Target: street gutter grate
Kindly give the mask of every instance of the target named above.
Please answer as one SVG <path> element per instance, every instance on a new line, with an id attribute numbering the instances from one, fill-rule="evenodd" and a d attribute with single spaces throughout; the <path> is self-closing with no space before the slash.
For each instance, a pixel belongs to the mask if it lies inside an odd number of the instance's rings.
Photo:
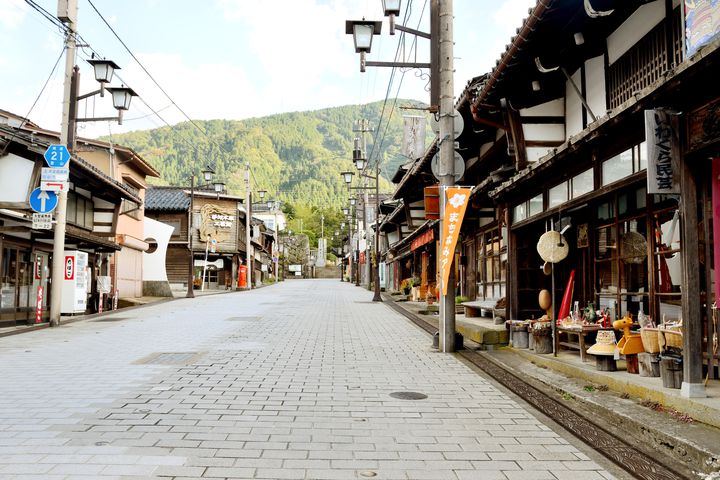
<path id="1" fill-rule="evenodd" d="M 136 362 L 140 364 L 165 365 L 186 365 L 195 359 L 199 356 L 199 352 L 168 352 L 164 353 L 154 353 Z"/>
<path id="2" fill-rule="evenodd" d="M 130 319 L 130 317 L 109 317 L 105 318 L 100 318 L 92 321 L 97 322 L 110 322 L 121 321 Z"/>

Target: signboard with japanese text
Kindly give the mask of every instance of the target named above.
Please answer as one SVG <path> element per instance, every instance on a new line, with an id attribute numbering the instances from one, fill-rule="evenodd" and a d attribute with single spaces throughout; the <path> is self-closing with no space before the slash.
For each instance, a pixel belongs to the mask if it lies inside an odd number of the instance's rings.
<path id="1" fill-rule="evenodd" d="M 679 146 L 678 123 L 675 115 L 667 110 L 659 109 L 645 110 L 645 125 L 648 163 L 647 168 L 647 190 L 649 194 L 680 194 L 678 165 L 679 157 Z"/>
<path id="2" fill-rule="evenodd" d="M 215 247 L 214 252 L 218 253 L 231 252 L 237 249 L 238 230 L 237 211 L 237 203 L 213 199 L 195 198 L 194 220 L 192 232 L 198 245 L 202 245 L 204 250 L 206 242 L 215 240 L 214 244 L 208 245 L 208 249 Z"/>
<path id="3" fill-rule="evenodd" d="M 442 234 L 439 247 L 440 251 L 439 260 L 441 275 L 442 294 L 447 295 L 447 284 L 453 261 L 455 249 L 463 220 L 469 201 L 471 188 L 462 187 L 446 187 L 445 192 L 446 203 L 442 223 Z"/>

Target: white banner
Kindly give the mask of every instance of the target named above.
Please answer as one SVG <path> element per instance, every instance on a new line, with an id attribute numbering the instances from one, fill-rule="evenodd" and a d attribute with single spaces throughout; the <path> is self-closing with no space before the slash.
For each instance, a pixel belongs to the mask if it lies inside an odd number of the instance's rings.
<path id="1" fill-rule="evenodd" d="M 647 170 L 647 191 L 651 194 L 680 194 L 678 165 L 679 159 L 679 137 L 677 129 L 677 123 L 669 111 L 661 109 L 645 110 L 645 124 L 648 165 Z"/>
<path id="2" fill-rule="evenodd" d="M 425 154 L 425 137 L 426 119 L 422 116 L 404 116 L 403 154 L 410 159 L 414 160 Z"/>

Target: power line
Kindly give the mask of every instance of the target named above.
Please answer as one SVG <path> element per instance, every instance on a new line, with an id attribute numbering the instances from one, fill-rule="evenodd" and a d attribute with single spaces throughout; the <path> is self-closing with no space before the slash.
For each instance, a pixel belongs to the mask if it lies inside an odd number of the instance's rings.
<path id="1" fill-rule="evenodd" d="M 104 23 L 139 66 L 166 97 L 188 121 L 212 141 L 207 132 L 191 119 L 179 105 L 175 102 L 161 85 L 157 81 L 138 58 L 135 55 L 108 22 L 95 6 L 91 0 L 87 0 L 90 5 Z"/>

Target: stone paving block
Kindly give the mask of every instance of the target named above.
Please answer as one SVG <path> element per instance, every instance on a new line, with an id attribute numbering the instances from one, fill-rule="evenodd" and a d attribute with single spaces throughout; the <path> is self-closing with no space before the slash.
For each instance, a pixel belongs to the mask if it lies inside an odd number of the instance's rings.
<path id="1" fill-rule="evenodd" d="M 383 479 L 476 479 L 545 478 L 548 473 L 573 480 L 613 477 L 503 393 L 453 357 L 431 351 L 428 337 L 386 306 L 366 301 L 367 292 L 339 282 L 298 280 L 247 292 L 177 301 L 127 312 L 128 320 L 117 323 L 78 322 L 67 328 L 37 331 L 31 335 L 3 338 L 6 349 L 0 350 L 0 377 L 11 396 L 0 396 L 0 477 L 57 479 L 140 480 L 145 478 L 302 479 L 357 480 L 362 472 L 375 472 Z M 153 365 L 138 362 L 162 352 L 201 352 L 189 365 Z M 426 400 L 398 400 L 388 394 L 400 391 L 418 391 L 429 395 Z M 237 310 L 258 320 L 228 323 L 228 310 Z M 23 372 L 13 367 L 22 352 Z M 282 310 L 273 308 L 279 301 L 287 304 Z"/>

